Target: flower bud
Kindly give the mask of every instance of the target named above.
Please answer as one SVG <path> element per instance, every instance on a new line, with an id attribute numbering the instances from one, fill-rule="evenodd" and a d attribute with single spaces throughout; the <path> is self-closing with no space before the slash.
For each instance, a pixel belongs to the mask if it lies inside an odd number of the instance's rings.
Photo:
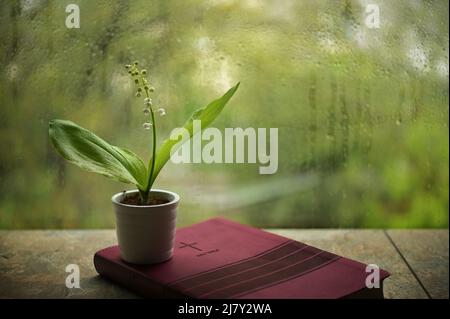
<path id="1" fill-rule="evenodd" d="M 144 101 L 144 105 L 148 107 L 151 106 L 152 106 L 152 99 L 149 98 L 145 98 Z"/>
<path id="2" fill-rule="evenodd" d="M 166 110 L 163 108 L 158 108 L 158 109 L 157 111 L 160 116 L 165 116 L 166 114 Z"/>

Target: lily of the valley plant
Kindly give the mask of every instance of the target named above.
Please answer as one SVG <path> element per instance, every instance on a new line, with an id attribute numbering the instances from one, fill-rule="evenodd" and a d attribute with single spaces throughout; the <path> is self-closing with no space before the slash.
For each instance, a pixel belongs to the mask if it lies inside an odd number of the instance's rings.
<path id="1" fill-rule="evenodd" d="M 148 165 L 132 151 L 112 145 L 108 143 L 88 130 L 70 121 L 56 119 L 49 122 L 49 135 L 54 146 L 60 155 L 70 162 L 86 170 L 101 174 L 117 181 L 136 185 L 140 195 L 140 202 L 144 205 L 149 203 L 149 195 L 156 178 L 169 159 L 171 153 L 176 151 L 175 146 L 181 146 L 180 139 L 176 140 L 168 138 L 157 148 L 157 126 L 155 114 L 164 115 L 166 111 L 162 108 L 158 108 L 153 105 L 151 95 L 154 91 L 146 77 L 147 73 L 145 69 L 139 70 L 137 61 L 131 65 L 127 65 L 128 72 L 136 85 L 136 96 L 144 98 L 144 115 L 149 117 L 150 122 L 143 123 L 143 129 L 151 131 L 152 135 L 152 152 Z M 218 99 L 213 101 L 203 108 L 197 109 L 185 123 L 184 127 L 190 134 L 186 141 L 193 136 L 193 120 L 201 120 L 203 128 L 209 126 L 219 114 L 238 88 L 239 82 Z"/>

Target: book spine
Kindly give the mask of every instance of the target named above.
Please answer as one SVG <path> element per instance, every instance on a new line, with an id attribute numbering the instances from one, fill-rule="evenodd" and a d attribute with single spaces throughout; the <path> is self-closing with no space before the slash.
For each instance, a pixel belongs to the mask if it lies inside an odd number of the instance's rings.
<path id="1" fill-rule="evenodd" d="M 107 259 L 98 254 L 94 254 L 94 265 L 97 272 L 102 276 L 132 291 L 145 298 L 189 298 L 189 297 L 171 289 L 148 278 L 135 271 L 122 267 L 122 266 Z"/>

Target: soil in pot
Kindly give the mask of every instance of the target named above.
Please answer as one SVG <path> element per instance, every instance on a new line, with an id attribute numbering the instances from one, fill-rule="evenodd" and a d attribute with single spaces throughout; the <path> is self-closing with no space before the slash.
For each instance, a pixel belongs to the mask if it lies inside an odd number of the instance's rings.
<path id="1" fill-rule="evenodd" d="M 141 203 L 139 193 L 136 193 L 132 194 L 127 194 L 121 202 L 123 204 L 137 206 L 145 206 L 158 205 L 165 204 L 170 202 L 168 199 L 159 197 L 151 196 L 151 192 L 150 195 L 149 199 L 146 204 Z"/>

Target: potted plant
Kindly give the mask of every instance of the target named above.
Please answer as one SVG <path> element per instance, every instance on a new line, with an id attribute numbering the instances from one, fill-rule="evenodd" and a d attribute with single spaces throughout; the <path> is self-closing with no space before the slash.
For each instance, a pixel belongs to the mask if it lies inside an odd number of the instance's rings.
<path id="1" fill-rule="evenodd" d="M 209 126 L 219 114 L 238 88 L 239 83 L 226 92 L 223 96 L 204 107 L 196 110 L 183 126 L 189 133 L 189 137 L 168 138 L 157 148 L 157 134 L 155 114 L 165 115 L 165 109 L 154 107 L 151 96 L 154 91 L 146 77 L 147 71 L 138 67 L 138 62 L 125 66 L 133 81 L 136 85 L 136 97 L 143 97 L 144 103 L 144 115 L 149 117 L 150 121 L 143 124 L 144 129 L 152 132 L 152 148 L 151 157 L 147 166 L 136 154 L 126 149 L 111 145 L 88 130 L 70 121 L 56 119 L 49 122 L 49 136 L 55 148 L 61 156 L 70 162 L 86 170 L 100 174 L 118 181 L 135 185 L 136 189 L 119 193 L 112 196 L 116 219 L 116 231 L 122 259 L 128 262 L 138 264 L 148 264 L 162 262 L 172 257 L 177 208 L 180 198 L 176 193 L 153 188 L 154 182 L 161 170 L 170 158 L 170 154 L 193 136 L 193 120 L 200 120 L 203 127 Z"/>

